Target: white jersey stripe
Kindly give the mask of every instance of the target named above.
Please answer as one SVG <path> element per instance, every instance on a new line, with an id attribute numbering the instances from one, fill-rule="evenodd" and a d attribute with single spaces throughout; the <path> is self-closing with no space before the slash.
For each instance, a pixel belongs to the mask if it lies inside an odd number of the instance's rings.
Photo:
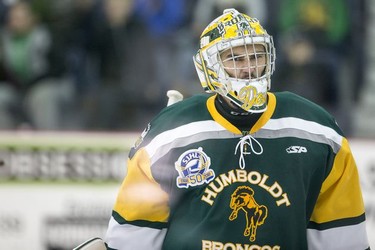
<path id="1" fill-rule="evenodd" d="M 168 229 L 155 229 L 147 227 L 140 227 L 128 224 L 120 224 L 112 217 L 111 217 L 106 235 L 104 240 L 110 248 L 120 250 L 135 250 L 133 249 L 142 250 L 146 250 L 153 249 L 157 250 L 162 248 L 162 246 L 167 230 Z"/>
<path id="2" fill-rule="evenodd" d="M 189 139 L 189 137 L 194 136 L 200 133 L 203 134 L 209 132 L 215 132 L 226 131 L 226 129 L 216 122 L 212 120 L 208 120 L 206 121 L 202 121 L 190 123 L 176 128 L 171 130 L 166 131 L 158 135 L 147 145 L 145 147 L 146 150 L 153 162 L 160 158 L 168 152 L 159 152 L 160 148 L 182 138 Z M 199 140 L 203 140 L 201 136 L 199 136 Z M 153 157 L 157 154 L 157 158 Z M 199 131 L 199 133 L 196 132 Z"/>
<path id="3" fill-rule="evenodd" d="M 364 250 L 368 248 L 368 241 L 366 235 L 366 222 L 361 223 L 356 225 L 339 227 L 325 230 L 307 229 L 308 247 L 309 250 L 355 250 Z"/>
<path id="4" fill-rule="evenodd" d="M 155 137 L 145 148 L 150 157 L 152 164 L 169 152 L 170 148 L 167 146 L 174 142 L 178 142 L 178 146 L 185 146 L 191 143 L 211 138 L 231 138 L 242 137 L 228 131 L 218 123 L 212 120 L 207 120 L 190 123 L 162 133 Z M 293 136 L 299 138 L 306 139 L 330 145 L 335 153 L 339 150 L 342 140 L 342 136 L 338 134 L 335 130 L 317 123 L 297 118 L 289 117 L 288 118 L 274 119 L 269 120 L 259 131 L 254 134 L 254 137 L 262 138 L 276 138 L 289 136 Z M 211 135 L 216 132 L 215 136 Z"/>
<path id="5" fill-rule="evenodd" d="M 318 135 L 322 135 L 340 146 L 342 141 L 342 136 L 340 135 L 333 129 L 315 122 L 309 121 L 303 119 L 291 117 L 286 118 L 274 119 L 269 120 L 262 129 L 274 130 L 291 129 L 296 129 L 308 132 L 309 133 Z"/>

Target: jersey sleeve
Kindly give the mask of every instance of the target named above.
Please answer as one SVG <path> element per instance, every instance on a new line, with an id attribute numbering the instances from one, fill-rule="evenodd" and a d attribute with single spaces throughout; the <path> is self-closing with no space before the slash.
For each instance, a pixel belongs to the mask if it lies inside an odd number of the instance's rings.
<path id="1" fill-rule="evenodd" d="M 162 245 L 167 229 L 166 225 L 169 218 L 168 195 L 154 179 L 151 172 L 150 161 L 150 157 L 145 149 L 141 148 L 128 160 L 128 171 L 120 188 L 110 221 L 105 240 L 109 249 L 127 250 L 140 249 L 161 249 Z"/>
<path id="2" fill-rule="evenodd" d="M 369 246 L 366 233 L 365 216 L 365 210 L 361 192 L 358 171 L 351 151 L 347 139 L 343 138 L 341 147 L 335 157 L 332 168 L 322 185 L 321 190 L 309 223 L 307 233 L 309 249 L 312 250 L 324 249 L 328 250 L 333 249 L 369 249 Z"/>

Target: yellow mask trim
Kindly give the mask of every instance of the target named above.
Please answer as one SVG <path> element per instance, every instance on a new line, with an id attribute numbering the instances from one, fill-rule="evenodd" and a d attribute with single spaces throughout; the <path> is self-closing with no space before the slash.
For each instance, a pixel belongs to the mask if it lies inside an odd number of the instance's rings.
<path id="1" fill-rule="evenodd" d="M 199 51 L 199 55 L 201 60 L 201 65 L 203 69 L 203 71 L 206 81 L 206 86 L 201 85 L 204 87 L 208 87 L 209 89 L 213 90 L 213 88 L 211 84 L 210 79 L 208 75 L 208 72 L 205 64 L 204 59 L 202 55 L 201 51 Z"/>

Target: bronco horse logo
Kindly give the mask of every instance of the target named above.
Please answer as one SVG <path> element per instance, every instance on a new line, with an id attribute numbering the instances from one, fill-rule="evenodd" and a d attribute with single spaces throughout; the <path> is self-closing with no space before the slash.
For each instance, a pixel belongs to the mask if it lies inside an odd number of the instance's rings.
<path id="1" fill-rule="evenodd" d="M 244 186 L 239 186 L 231 196 L 230 209 L 234 209 L 228 219 L 232 221 L 236 219 L 240 210 L 244 211 L 246 218 L 246 227 L 244 232 L 244 236 L 250 236 L 249 238 L 251 242 L 255 241 L 256 237 L 256 233 L 257 227 L 263 224 L 268 214 L 268 210 L 266 206 L 262 205 L 258 205 L 254 198 L 254 191 L 250 187 Z"/>

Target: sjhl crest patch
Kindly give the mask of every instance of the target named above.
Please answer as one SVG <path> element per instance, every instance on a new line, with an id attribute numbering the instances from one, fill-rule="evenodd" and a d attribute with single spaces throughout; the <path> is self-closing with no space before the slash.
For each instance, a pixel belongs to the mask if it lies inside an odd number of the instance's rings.
<path id="1" fill-rule="evenodd" d="M 178 171 L 179 175 L 176 180 L 176 183 L 179 188 L 187 188 L 190 186 L 194 186 L 201 185 L 205 183 L 209 183 L 211 181 L 215 178 L 215 174 L 213 170 L 209 168 L 211 163 L 209 158 L 206 153 L 205 154 L 200 146 L 198 149 L 193 149 L 183 152 L 175 163 L 175 169 Z"/>

